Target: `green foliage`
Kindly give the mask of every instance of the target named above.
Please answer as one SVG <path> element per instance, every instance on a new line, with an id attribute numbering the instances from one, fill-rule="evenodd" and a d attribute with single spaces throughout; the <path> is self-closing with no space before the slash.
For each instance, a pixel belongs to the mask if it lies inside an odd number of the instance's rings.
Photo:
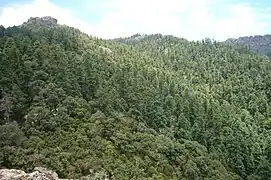
<path id="1" fill-rule="evenodd" d="M 0 27 L 0 80 L 0 167 L 30 169 L 36 166 L 46 166 L 56 171 L 60 177 L 76 178 L 93 174 L 104 176 L 114 179 L 253 179 L 270 179 L 271 159 L 271 120 L 271 61 L 244 48 L 230 46 L 207 39 L 200 42 L 191 42 L 171 36 L 153 35 L 136 35 L 128 39 L 106 40 L 90 37 L 73 28 L 58 25 L 53 27 L 38 25 L 6 28 Z"/>
<path id="2" fill-rule="evenodd" d="M 13 151 L 13 150 L 17 148 L 22 144 L 25 139 L 24 133 L 23 133 L 16 122 L 10 122 L 12 123 L 7 123 L 3 125 L 0 126 L 0 167 L 11 167 L 12 165 L 12 164 L 9 159 L 9 157 Z"/>

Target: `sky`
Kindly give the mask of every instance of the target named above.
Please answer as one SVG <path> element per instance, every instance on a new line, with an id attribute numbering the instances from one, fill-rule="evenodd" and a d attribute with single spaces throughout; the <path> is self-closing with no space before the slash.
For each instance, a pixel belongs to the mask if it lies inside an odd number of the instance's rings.
<path id="1" fill-rule="evenodd" d="M 31 17 L 51 16 L 57 19 L 59 24 L 65 24 L 69 26 L 75 27 L 88 34 L 104 38 L 108 38 L 127 37 L 137 33 L 148 34 L 152 34 L 159 33 L 167 35 L 172 35 L 190 40 L 200 40 L 205 38 L 209 38 L 221 41 L 231 38 L 236 38 L 243 36 L 271 34 L 271 0 L 0 0 L 0 23 L 5 27 L 19 25 L 26 21 Z"/>

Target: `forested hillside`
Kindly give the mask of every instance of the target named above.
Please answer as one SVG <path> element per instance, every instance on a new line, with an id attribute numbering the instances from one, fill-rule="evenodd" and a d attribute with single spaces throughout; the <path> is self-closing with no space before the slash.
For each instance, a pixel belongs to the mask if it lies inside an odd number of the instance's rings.
<path id="1" fill-rule="evenodd" d="M 48 19 L 33 19 L 21 26 L 6 28 L 0 26 L 0 168 L 16 168 L 31 172 L 35 166 L 44 166 L 57 172 L 60 177 L 76 178 L 98 172 L 106 173 L 110 179 L 185 179 L 189 180 L 204 179 L 223 180 L 227 179 L 268 180 L 271 176 L 271 61 L 245 48 L 232 46 L 208 40 L 193 42 L 171 36 L 153 35 L 144 36 L 138 35 L 128 39 L 104 40 L 87 35 L 74 28 L 57 25 L 55 20 Z"/>

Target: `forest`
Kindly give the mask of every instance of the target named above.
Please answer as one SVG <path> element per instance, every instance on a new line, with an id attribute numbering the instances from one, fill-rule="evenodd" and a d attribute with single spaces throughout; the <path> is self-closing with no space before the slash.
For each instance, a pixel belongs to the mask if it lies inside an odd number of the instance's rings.
<path id="1" fill-rule="evenodd" d="M 34 23 L 5 28 L 0 25 L 0 168 L 12 168 L 30 171 L 38 165 L 56 171 L 60 178 L 78 178 L 96 172 L 107 174 L 109 179 L 128 180 L 132 179 L 199 180 L 269 180 L 271 175 L 271 60 L 242 46 L 227 44 L 208 39 L 200 41 L 190 41 L 172 36 L 159 34 L 145 35 L 137 34 L 129 38 L 105 40 L 82 33 L 78 29 L 62 25 L 53 26 L 40 23 Z"/>

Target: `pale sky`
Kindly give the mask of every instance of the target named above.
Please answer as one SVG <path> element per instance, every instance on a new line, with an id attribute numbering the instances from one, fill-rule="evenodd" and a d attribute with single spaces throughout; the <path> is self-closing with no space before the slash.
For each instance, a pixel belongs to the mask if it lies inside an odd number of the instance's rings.
<path id="1" fill-rule="evenodd" d="M 173 0 L 64 0 L 0 0 L 0 23 L 6 27 L 21 24 L 31 17 L 51 16 L 57 19 L 60 24 L 64 24 L 75 27 L 88 34 L 105 38 L 127 37 L 137 33 L 150 34 L 157 33 L 168 34 L 192 40 L 199 40 L 207 37 L 218 40 L 225 40 L 228 38 L 236 38 L 242 36 L 271 34 L 271 0 Z"/>

